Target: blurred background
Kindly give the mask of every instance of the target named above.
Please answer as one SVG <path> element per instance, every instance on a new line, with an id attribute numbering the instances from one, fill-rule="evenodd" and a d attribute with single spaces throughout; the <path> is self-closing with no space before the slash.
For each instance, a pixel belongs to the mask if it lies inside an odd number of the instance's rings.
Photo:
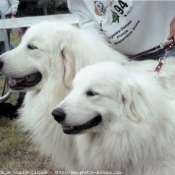
<path id="1" fill-rule="evenodd" d="M 19 0 L 20 2 L 20 4 L 18 10 L 18 17 L 33 16 L 49 15 L 58 14 L 62 14 L 67 13 L 69 12 L 67 6 L 67 1 L 65 0 Z"/>

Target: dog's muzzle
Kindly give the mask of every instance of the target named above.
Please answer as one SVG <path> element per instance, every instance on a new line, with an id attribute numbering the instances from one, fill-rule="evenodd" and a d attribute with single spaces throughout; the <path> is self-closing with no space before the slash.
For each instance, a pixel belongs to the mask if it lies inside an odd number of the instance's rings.
<path id="1" fill-rule="evenodd" d="M 31 74 L 24 77 L 19 78 L 9 77 L 8 78 L 8 83 L 9 87 L 13 90 L 21 90 L 27 88 L 33 87 L 38 84 L 41 80 L 42 78 L 42 74 L 40 72 L 36 72 L 36 73 Z"/>
<path id="2" fill-rule="evenodd" d="M 102 120 L 102 119 L 101 115 L 98 115 L 89 121 L 84 124 L 76 126 L 69 126 L 64 124 L 64 123 L 66 119 L 66 113 L 62 110 L 64 109 L 58 108 L 57 108 L 52 112 L 52 116 L 53 115 L 55 120 L 60 124 L 62 125 L 63 132 L 66 134 L 78 134 L 85 130 L 89 129 L 98 125 Z"/>

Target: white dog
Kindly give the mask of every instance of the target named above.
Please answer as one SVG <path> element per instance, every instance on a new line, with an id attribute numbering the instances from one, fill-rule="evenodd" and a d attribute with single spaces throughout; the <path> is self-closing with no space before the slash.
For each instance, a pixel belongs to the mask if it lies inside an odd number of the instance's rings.
<path id="1" fill-rule="evenodd" d="M 105 62 L 89 66 L 81 70 L 76 76 L 73 82 L 73 89 L 69 95 L 61 102 L 53 112 L 54 117 L 62 126 L 63 132 L 67 134 L 81 134 L 83 135 L 73 136 L 72 144 L 63 151 L 70 154 L 70 158 L 78 164 L 81 170 L 89 170 L 97 171 L 101 170 L 105 172 L 120 172 L 125 175 L 171 175 L 175 174 L 175 111 L 174 107 L 168 99 L 163 95 L 163 91 L 153 77 L 144 72 L 136 70 L 127 70 L 121 65 L 109 62 Z M 73 151 L 75 156 L 72 157 Z"/>
<path id="2" fill-rule="evenodd" d="M 66 169 L 76 170 L 89 169 L 79 166 L 79 160 L 75 158 L 75 154 L 78 154 L 74 144 L 72 141 L 74 137 L 63 134 L 62 129 L 53 118 L 51 114 L 54 108 L 69 94 L 73 78 L 80 69 L 88 65 L 104 61 L 113 61 L 123 65 L 128 69 L 141 69 L 147 71 L 154 77 L 154 73 L 153 72 L 158 63 L 157 61 L 128 62 L 126 57 L 110 48 L 105 41 L 99 37 L 85 30 L 79 29 L 74 26 L 60 22 L 43 22 L 29 28 L 18 47 L 0 56 L 0 71 L 4 74 L 9 77 L 9 86 L 14 90 L 27 91 L 24 103 L 24 107 L 19 112 L 21 116 L 18 121 L 23 126 L 25 131 L 30 131 L 33 136 L 33 138 L 45 155 L 50 156 L 55 164 L 60 167 L 66 167 Z M 164 89 L 164 93 L 170 98 L 175 98 L 175 71 L 174 67 L 175 63 L 175 58 L 169 58 L 161 70 L 157 75 L 157 81 L 161 84 Z M 69 150 L 71 146 L 72 151 Z"/>

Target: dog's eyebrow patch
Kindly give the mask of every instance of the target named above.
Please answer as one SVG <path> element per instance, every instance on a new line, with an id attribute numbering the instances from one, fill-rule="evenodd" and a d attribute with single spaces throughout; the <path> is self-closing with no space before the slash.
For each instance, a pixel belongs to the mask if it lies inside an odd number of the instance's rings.
<path id="1" fill-rule="evenodd" d="M 34 46 L 29 44 L 28 46 L 27 44 L 27 48 L 31 50 L 38 49 L 38 48 Z"/>

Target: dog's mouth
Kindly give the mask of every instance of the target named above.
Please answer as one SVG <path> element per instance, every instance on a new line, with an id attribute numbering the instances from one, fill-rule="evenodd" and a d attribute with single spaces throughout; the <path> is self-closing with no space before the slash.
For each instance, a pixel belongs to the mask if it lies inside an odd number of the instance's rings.
<path id="1" fill-rule="evenodd" d="M 17 78 L 9 77 L 8 80 L 8 84 L 10 88 L 10 89 L 15 90 L 21 90 L 25 88 L 33 87 L 34 86 L 40 82 L 42 78 L 42 74 L 39 72 L 37 72 L 21 78 Z"/>
<path id="2" fill-rule="evenodd" d="M 101 115 L 99 115 L 95 117 L 89 121 L 82 125 L 76 126 L 71 126 L 63 125 L 62 123 L 62 128 L 64 133 L 67 134 L 78 134 L 83 131 L 87 129 L 89 129 L 98 125 L 102 120 L 102 119 Z"/>

